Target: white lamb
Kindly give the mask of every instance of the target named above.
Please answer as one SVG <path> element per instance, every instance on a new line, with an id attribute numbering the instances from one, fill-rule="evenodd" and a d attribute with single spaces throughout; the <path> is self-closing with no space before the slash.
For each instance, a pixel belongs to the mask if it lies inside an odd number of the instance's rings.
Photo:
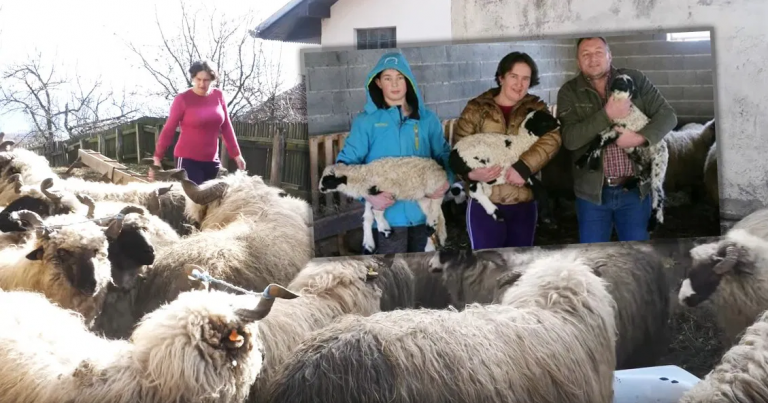
<path id="1" fill-rule="evenodd" d="M 493 185 L 506 183 L 505 175 L 507 171 L 519 158 L 526 151 L 543 135 L 560 127 L 559 120 L 545 110 L 535 110 L 531 109 L 521 124 L 517 135 L 511 135 L 496 133 L 477 133 L 464 137 L 455 144 L 449 158 L 452 169 L 458 174 L 466 177 L 470 170 L 498 165 L 503 168 L 499 177 L 488 182 L 479 182 L 467 179 L 469 183 L 468 193 L 470 198 L 477 200 L 489 215 L 499 222 L 504 220 L 500 210 L 490 201 L 491 189 Z M 545 190 L 537 178 L 530 176 L 527 184 L 533 190 L 535 199 L 539 200 L 545 197 Z M 543 215 L 548 215 L 548 204 L 542 199 Z"/>
<path id="2" fill-rule="evenodd" d="M 341 163 L 326 166 L 320 181 L 319 190 L 323 193 L 338 191 L 350 197 L 356 198 L 388 192 L 397 200 L 416 200 L 427 218 L 426 223 L 430 235 L 424 251 L 435 251 L 435 242 L 444 245 L 447 234 L 441 206 L 442 198 L 433 199 L 428 197 L 447 182 L 447 173 L 434 159 L 422 157 L 410 156 L 408 157 L 386 157 L 363 164 L 348 165 Z M 391 228 L 382 211 L 374 210 L 372 205 L 366 201 L 363 222 L 364 237 L 363 246 L 366 252 L 371 253 L 375 250 L 372 228 L 374 218 L 380 233 L 387 238 L 391 235 Z M 435 232 L 439 242 L 434 241 Z"/>
<path id="3" fill-rule="evenodd" d="M 648 227 L 651 231 L 659 224 L 663 223 L 663 209 L 665 202 L 664 183 L 669 157 L 669 152 L 666 141 L 659 141 L 656 145 L 645 147 L 632 147 L 623 149 L 633 161 L 640 166 L 640 172 L 635 172 L 635 180 L 631 181 L 624 185 L 625 188 L 631 188 L 651 182 L 652 206 L 652 212 Z M 636 132 L 640 130 L 650 122 L 649 118 L 633 104 L 630 104 L 630 113 L 624 118 L 614 120 L 612 126 L 602 131 L 589 145 L 588 149 L 575 163 L 580 170 L 586 166 L 590 171 L 598 170 L 601 159 L 601 155 L 604 148 L 618 139 L 619 135 L 613 126 L 620 126 Z M 618 100 L 636 97 L 636 88 L 631 77 L 625 74 L 620 74 L 611 82 L 611 95 Z"/>

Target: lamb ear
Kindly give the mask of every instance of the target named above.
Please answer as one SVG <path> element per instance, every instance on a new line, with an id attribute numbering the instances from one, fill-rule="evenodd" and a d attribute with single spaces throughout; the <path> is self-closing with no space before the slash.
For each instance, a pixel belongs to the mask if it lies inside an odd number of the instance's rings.
<path id="1" fill-rule="evenodd" d="M 42 247 L 38 247 L 38 248 L 32 251 L 26 255 L 26 258 L 30 260 L 35 261 L 42 260 L 44 253 L 44 251 Z"/>

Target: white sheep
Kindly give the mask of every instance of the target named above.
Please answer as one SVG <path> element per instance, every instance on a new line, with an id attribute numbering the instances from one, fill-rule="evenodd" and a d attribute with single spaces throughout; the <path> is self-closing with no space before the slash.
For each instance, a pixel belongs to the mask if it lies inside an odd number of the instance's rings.
<path id="1" fill-rule="evenodd" d="M 725 353 L 715 368 L 683 395 L 678 403 L 754 402 L 768 402 L 768 349 L 766 345 L 768 338 L 768 310 L 758 315 L 754 323 L 749 326 L 736 344 Z"/>
<path id="2" fill-rule="evenodd" d="M 762 209 L 749 214 L 733 226 L 719 241 L 698 245 L 690 250 L 691 264 L 681 285 L 678 296 L 681 306 L 694 307 L 705 301 L 710 301 L 719 326 L 723 331 L 723 343 L 727 346 L 731 345 L 739 333 L 752 323 L 759 314 L 768 308 L 768 209 Z"/>
<path id="3" fill-rule="evenodd" d="M 708 151 L 704 164 L 703 175 L 704 184 L 708 198 L 714 205 L 719 205 L 720 200 L 718 172 L 717 153 L 717 143 L 713 141 L 713 143 Z"/>
<path id="4" fill-rule="evenodd" d="M 685 191 L 691 195 L 692 201 L 700 200 L 704 198 L 702 182 L 707 183 L 703 175 L 705 164 L 709 150 L 716 140 L 716 127 L 715 120 L 713 119 L 700 126 L 686 129 L 674 130 L 665 135 L 662 141 L 666 143 L 668 151 L 668 165 L 664 181 L 664 188 L 667 195 L 678 192 Z"/>
<path id="5" fill-rule="evenodd" d="M 320 179 L 319 191 L 323 193 L 335 191 L 340 192 L 350 197 L 356 198 L 388 192 L 397 200 L 407 200 L 416 201 L 425 215 L 429 236 L 425 251 L 434 251 L 437 244 L 444 245 L 447 237 L 447 232 L 441 206 L 442 198 L 434 199 L 427 197 L 442 187 L 447 181 L 447 173 L 434 159 L 422 157 L 410 156 L 408 157 L 388 157 L 375 160 L 365 164 L 348 165 L 339 163 L 326 166 Z M 373 253 L 375 249 L 372 227 L 374 218 L 379 232 L 388 239 L 392 230 L 384 215 L 384 211 L 374 210 L 372 205 L 366 201 L 363 217 L 363 229 L 364 233 L 363 246 L 366 252 Z M 438 242 L 434 241 L 433 234 L 437 234 Z"/>
<path id="6" fill-rule="evenodd" d="M 216 291 L 193 291 L 181 294 L 178 298 L 145 316 L 134 331 L 130 341 L 104 339 L 88 331 L 78 315 L 53 304 L 37 293 L 0 291 L 0 382 L 0 395 L 4 401 L 20 403 L 87 403 L 100 402 L 123 403 L 135 402 L 154 403 L 180 402 L 227 403 L 243 402 L 247 398 L 250 387 L 257 377 L 262 363 L 263 346 L 257 334 L 260 320 L 268 316 L 276 298 L 291 299 L 299 296 L 273 283 L 265 289 L 261 297 L 253 295 L 238 295 Z"/>
<path id="7" fill-rule="evenodd" d="M 349 315 L 308 336 L 277 370 L 264 398 L 267 403 L 303 403 L 344 400 L 365 403 L 394 402 L 406 403 L 483 402 L 541 402 L 612 403 L 615 360 L 615 338 L 614 303 L 600 275 L 581 261 L 577 253 L 537 261 L 534 268 L 524 271 L 515 285 L 507 290 L 500 304 L 486 305 L 473 304 L 460 312 L 453 310 L 408 309 L 377 313 L 367 317 Z"/>
<path id="8" fill-rule="evenodd" d="M 635 173 L 636 181 L 631 181 L 624 185 L 627 189 L 636 186 L 643 186 L 647 183 L 651 182 L 652 206 L 652 212 L 648 227 L 652 231 L 658 224 L 662 224 L 664 219 L 663 210 L 665 203 L 665 197 L 664 184 L 669 157 L 669 152 L 666 142 L 662 140 L 653 146 L 643 147 L 632 147 L 623 149 L 633 161 L 640 167 L 640 171 Z M 619 126 L 637 132 L 647 125 L 650 119 L 633 104 L 630 104 L 630 113 L 626 117 L 614 120 L 611 127 L 604 130 L 590 143 L 586 152 L 576 160 L 575 164 L 580 170 L 586 167 L 591 171 L 596 171 L 599 167 L 603 149 L 608 145 L 615 142 L 619 135 L 613 126 Z M 611 96 L 619 100 L 630 99 L 637 95 L 636 88 L 631 77 L 625 73 L 615 77 L 611 84 Z"/>
<path id="9" fill-rule="evenodd" d="M 469 197 L 477 200 L 487 213 L 499 222 L 504 220 L 502 213 L 490 200 L 491 189 L 493 185 L 506 183 L 506 173 L 519 158 L 525 152 L 544 135 L 560 127 L 560 121 L 545 110 L 535 110 L 531 109 L 520 125 L 518 133 L 514 135 L 510 135 L 499 133 L 477 133 L 464 137 L 455 144 L 450 154 L 449 159 L 452 168 L 456 173 L 465 177 L 473 169 L 499 165 L 502 169 L 500 175 L 495 179 L 488 182 L 479 182 L 466 178 L 469 185 L 468 191 Z M 543 215 L 550 217 L 549 204 L 546 200 L 546 191 L 537 177 L 531 176 L 526 183 L 534 193 L 534 199 L 542 201 Z"/>

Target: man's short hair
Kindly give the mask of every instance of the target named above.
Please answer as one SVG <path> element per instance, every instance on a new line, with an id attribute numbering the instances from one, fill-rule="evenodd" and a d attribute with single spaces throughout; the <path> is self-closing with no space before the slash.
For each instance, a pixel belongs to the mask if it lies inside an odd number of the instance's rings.
<path id="1" fill-rule="evenodd" d="M 580 45 L 583 41 L 596 38 L 601 40 L 606 46 L 607 49 L 609 46 L 605 37 L 599 36 L 595 36 L 593 37 L 583 37 L 578 39 L 577 42 L 577 50 L 578 50 Z"/>

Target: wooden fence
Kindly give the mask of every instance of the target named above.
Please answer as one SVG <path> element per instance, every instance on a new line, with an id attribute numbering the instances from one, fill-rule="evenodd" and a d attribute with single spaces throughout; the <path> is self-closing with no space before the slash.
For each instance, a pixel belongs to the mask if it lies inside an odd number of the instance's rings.
<path id="1" fill-rule="evenodd" d="M 239 145 L 249 173 L 261 176 L 266 180 L 272 178 L 272 172 L 281 172 L 281 175 L 274 175 L 273 183 L 294 195 L 310 201 L 310 191 L 308 131 L 306 123 L 252 123 L 234 122 L 233 125 Z M 76 141 L 63 141 L 55 142 L 52 147 L 37 147 L 30 150 L 46 157 L 52 166 L 67 166 L 76 160 L 80 148 L 96 151 L 119 162 L 140 164 L 142 159 L 150 157 L 154 154 L 157 139 L 165 123 L 165 119 L 144 117 L 112 129 L 94 134 L 90 137 Z M 221 137 L 219 141 L 220 158 L 224 167 L 231 171 L 236 169 L 236 164 L 228 155 Z M 179 137 L 178 128 L 175 137 L 165 154 L 163 162 L 168 165 L 175 165 L 173 150 Z M 275 147 L 282 158 L 273 158 Z"/>

